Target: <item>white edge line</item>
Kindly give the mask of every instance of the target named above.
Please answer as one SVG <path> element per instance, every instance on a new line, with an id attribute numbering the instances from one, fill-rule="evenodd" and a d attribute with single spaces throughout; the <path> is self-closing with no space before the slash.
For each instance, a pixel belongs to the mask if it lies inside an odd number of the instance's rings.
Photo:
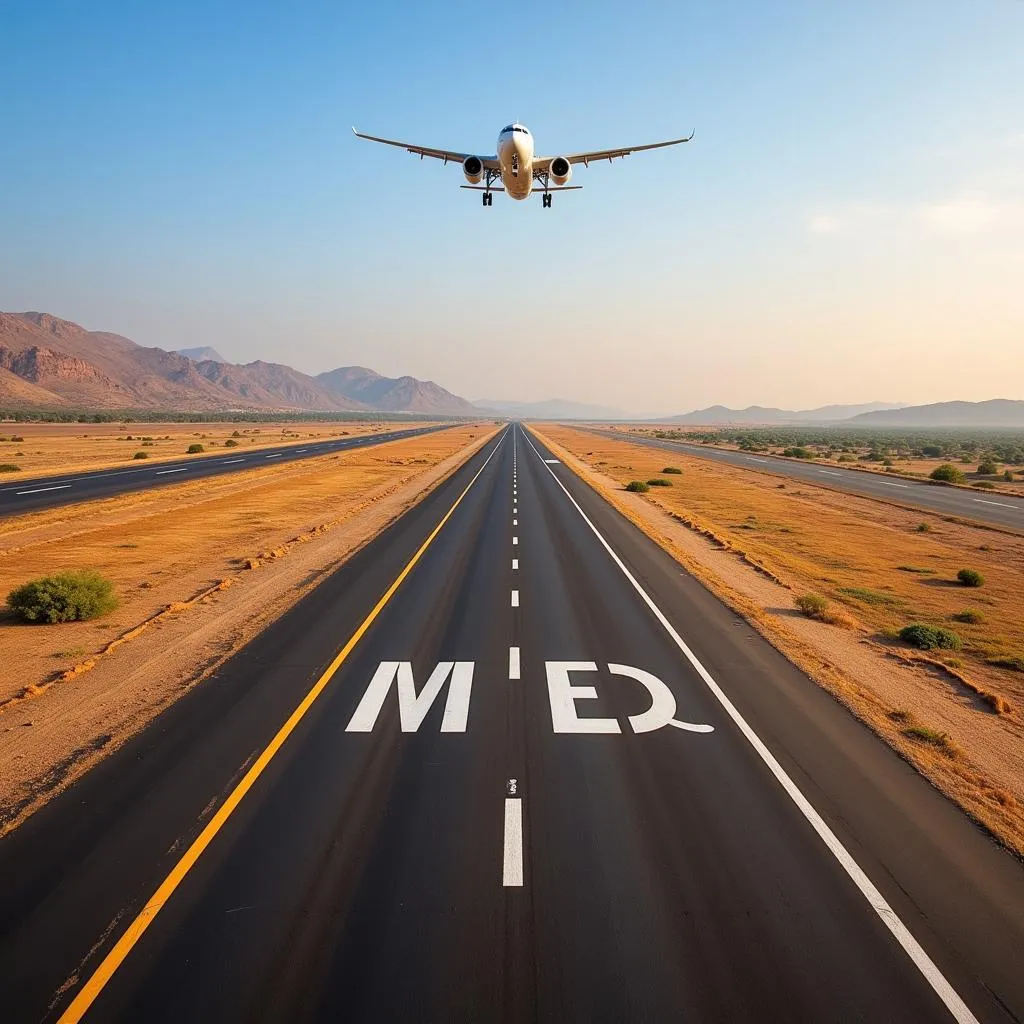
<path id="1" fill-rule="evenodd" d="M 522 819 L 522 802 L 520 798 L 505 798 L 504 834 L 503 887 L 523 887 Z"/>
<path id="2" fill-rule="evenodd" d="M 707 686 L 788 795 L 936 993 L 958 1024 L 979 1024 L 977 1019 L 873 883 L 754 731 L 594 525 L 527 436 L 527 440 L 540 460 L 613 560 Z"/>

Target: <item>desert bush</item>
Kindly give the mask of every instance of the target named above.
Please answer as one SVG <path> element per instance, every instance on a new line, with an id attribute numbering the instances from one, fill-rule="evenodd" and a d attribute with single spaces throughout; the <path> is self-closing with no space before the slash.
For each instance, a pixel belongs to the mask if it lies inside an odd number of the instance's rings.
<path id="1" fill-rule="evenodd" d="M 141 460 L 149 458 L 149 453 L 144 451 L 138 451 L 134 453 L 132 458 L 135 460 Z"/>
<path id="2" fill-rule="evenodd" d="M 118 603 L 111 582 L 93 570 L 70 570 L 30 581 L 10 591 L 7 604 L 23 621 L 31 623 L 53 623 L 92 619 L 116 609 Z"/>
<path id="3" fill-rule="evenodd" d="M 812 459 L 816 457 L 814 452 L 802 446 L 785 448 L 782 454 L 789 457 L 801 459 Z"/>
<path id="4" fill-rule="evenodd" d="M 673 482 L 660 478 L 652 478 L 647 481 L 648 486 L 653 487 L 671 487 Z"/>
<path id="5" fill-rule="evenodd" d="M 660 471 L 664 474 L 673 475 L 681 475 L 682 473 L 681 468 L 673 466 L 667 466 L 669 467 L 665 467 Z"/>
<path id="6" fill-rule="evenodd" d="M 238 447 L 238 441 L 233 439 L 228 438 L 224 443 L 224 447 Z"/>
<path id="7" fill-rule="evenodd" d="M 799 595 L 795 599 L 795 604 L 804 615 L 810 618 L 825 622 L 834 622 L 837 613 L 832 609 L 830 600 L 820 595 L 812 593 Z"/>
<path id="8" fill-rule="evenodd" d="M 840 593 L 873 606 L 883 606 L 900 605 L 904 602 L 898 597 L 892 594 L 863 587 L 844 587 L 838 589 Z"/>
<path id="9" fill-rule="evenodd" d="M 638 493 L 645 493 L 650 489 L 649 484 L 643 481 L 637 480 L 633 480 L 628 483 L 625 488 L 628 491 Z"/>
<path id="10" fill-rule="evenodd" d="M 1004 471 L 1002 478 L 1005 482 L 1014 482 L 1014 477 L 1013 472 L 1008 469 Z"/>
<path id="11" fill-rule="evenodd" d="M 195 454 L 204 452 L 205 448 L 203 444 L 199 443 L 194 443 L 189 445 L 186 454 Z"/>
<path id="12" fill-rule="evenodd" d="M 960 483 L 964 481 L 965 477 L 963 473 L 950 463 L 944 463 L 933 470 L 930 475 L 931 479 L 936 481 L 952 483 Z"/>
<path id="13" fill-rule="evenodd" d="M 21 443 L 25 440 L 24 436 L 18 435 L 11 435 L 10 440 L 12 442 Z"/>
<path id="14" fill-rule="evenodd" d="M 912 725 L 902 730 L 903 735 L 927 743 L 940 749 L 949 756 L 955 756 L 956 748 L 947 732 L 932 729 L 922 725 Z"/>
<path id="15" fill-rule="evenodd" d="M 971 608 L 966 608 L 960 612 L 952 614 L 951 618 L 955 621 L 970 624 L 979 624 L 984 622 L 984 615 L 978 610 Z"/>
<path id="16" fill-rule="evenodd" d="M 13 472 L 20 471 L 21 467 L 16 464 L 10 463 L 0 463 L 0 472 Z"/>
<path id="17" fill-rule="evenodd" d="M 899 638 L 917 648 L 923 650 L 941 649 L 948 650 L 959 650 L 962 646 L 962 642 L 958 635 L 951 630 L 920 623 L 914 623 L 902 628 L 899 633 Z"/>
<path id="18" fill-rule="evenodd" d="M 922 533 L 926 533 L 931 532 L 932 528 L 930 523 L 923 521 L 916 526 L 916 531 Z"/>
<path id="19" fill-rule="evenodd" d="M 978 465 L 977 471 L 979 475 L 995 475 L 998 471 L 998 465 L 990 460 L 986 460 Z"/>
<path id="20" fill-rule="evenodd" d="M 957 574 L 958 581 L 965 586 L 972 587 L 981 587 L 984 582 L 984 578 L 981 573 L 972 569 L 966 568 L 960 570 Z"/>
<path id="21" fill-rule="evenodd" d="M 987 480 L 977 481 L 973 482 L 972 486 L 976 488 L 983 489 L 992 490 L 995 486 L 992 482 Z"/>

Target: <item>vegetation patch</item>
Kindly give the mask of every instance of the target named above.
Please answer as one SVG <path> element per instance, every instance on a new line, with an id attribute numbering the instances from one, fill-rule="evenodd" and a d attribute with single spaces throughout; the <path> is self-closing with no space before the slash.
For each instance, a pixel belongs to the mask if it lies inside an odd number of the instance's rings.
<path id="1" fill-rule="evenodd" d="M 920 623 L 914 623 L 902 628 L 899 633 L 899 638 L 917 648 L 923 650 L 941 649 L 948 650 L 960 650 L 963 646 L 960 637 L 953 631 L 943 628 Z"/>
<path id="2" fill-rule="evenodd" d="M 16 472 L 21 470 L 21 467 L 16 464 L 10 463 L 0 463 L 0 472 Z"/>
<path id="3" fill-rule="evenodd" d="M 983 613 L 977 609 L 967 608 L 950 616 L 955 621 L 967 624 L 980 624 L 985 621 Z"/>
<path id="4" fill-rule="evenodd" d="M 900 565 L 895 567 L 898 569 L 896 570 L 915 574 L 932 575 L 937 574 L 937 570 L 931 568 L 909 565 Z"/>
<path id="5" fill-rule="evenodd" d="M 189 445 L 187 449 L 187 454 L 194 454 L 203 453 L 205 449 L 204 445 L 200 443 L 194 443 Z"/>
<path id="6" fill-rule="evenodd" d="M 1000 656 L 987 659 L 987 663 L 996 667 L 1003 668 L 1018 672 L 1024 673 L 1024 658 L 1017 656 Z"/>
<path id="7" fill-rule="evenodd" d="M 808 593 L 796 597 L 795 602 L 800 611 L 809 618 L 829 624 L 852 629 L 856 624 L 844 610 L 835 608 L 828 599 L 818 594 Z"/>
<path id="8" fill-rule="evenodd" d="M 948 733 L 936 730 L 916 723 L 901 730 L 902 734 L 908 738 L 934 746 L 950 757 L 955 757 L 958 752 Z"/>
<path id="9" fill-rule="evenodd" d="M 57 623 L 92 619 L 114 610 L 118 604 L 111 582 L 93 570 L 71 570 L 32 580 L 11 591 L 8 597 L 8 606 L 23 621 L 29 623 Z"/>
<path id="10" fill-rule="evenodd" d="M 984 583 L 984 577 L 980 572 L 967 568 L 963 568 L 957 574 L 957 578 L 959 582 L 965 586 L 975 588 L 981 587 Z"/>
<path id="11" fill-rule="evenodd" d="M 944 463 L 933 470 L 930 475 L 930 479 L 940 482 L 951 483 L 963 483 L 966 479 L 964 473 L 951 463 Z"/>
<path id="12" fill-rule="evenodd" d="M 650 490 L 650 485 L 644 481 L 636 480 L 632 480 L 626 485 L 625 490 L 630 492 L 639 493 L 645 493 Z"/>
<path id="13" fill-rule="evenodd" d="M 649 487 L 671 487 L 673 482 L 661 478 L 652 478 L 646 481 Z"/>
<path id="14" fill-rule="evenodd" d="M 138 451 L 131 457 L 135 460 L 141 460 L 149 458 L 149 453 L 144 451 Z"/>
<path id="15" fill-rule="evenodd" d="M 669 475 L 682 475 L 682 469 L 678 467 L 670 466 L 666 467 L 662 468 L 661 473 Z"/>
<path id="16" fill-rule="evenodd" d="M 883 592 L 861 587 L 841 587 L 838 592 L 862 602 L 874 606 L 901 606 L 904 602 L 897 596 Z"/>

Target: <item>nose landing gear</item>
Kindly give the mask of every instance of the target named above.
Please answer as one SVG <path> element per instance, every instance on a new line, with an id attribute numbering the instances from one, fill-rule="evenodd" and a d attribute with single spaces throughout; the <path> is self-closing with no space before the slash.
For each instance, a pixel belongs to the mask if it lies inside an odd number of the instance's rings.
<path id="1" fill-rule="evenodd" d="M 485 191 L 482 195 L 482 204 L 485 208 L 493 205 L 493 195 L 490 191 Z"/>
<path id="2" fill-rule="evenodd" d="M 542 208 L 550 208 L 552 204 L 553 195 L 549 192 L 545 192 L 542 197 Z"/>

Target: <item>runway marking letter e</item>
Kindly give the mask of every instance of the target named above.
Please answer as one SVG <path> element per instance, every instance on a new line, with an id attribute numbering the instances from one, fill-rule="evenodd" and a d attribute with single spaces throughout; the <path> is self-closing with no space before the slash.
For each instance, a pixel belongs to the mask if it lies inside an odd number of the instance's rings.
<path id="1" fill-rule="evenodd" d="M 393 684 L 397 682 L 397 691 L 401 729 L 403 733 L 417 732 L 445 683 L 450 680 L 440 731 L 462 733 L 466 730 L 474 666 L 474 662 L 439 662 L 421 691 L 417 694 L 411 662 L 381 662 L 376 671 L 346 728 L 346 732 L 372 732 Z"/>

